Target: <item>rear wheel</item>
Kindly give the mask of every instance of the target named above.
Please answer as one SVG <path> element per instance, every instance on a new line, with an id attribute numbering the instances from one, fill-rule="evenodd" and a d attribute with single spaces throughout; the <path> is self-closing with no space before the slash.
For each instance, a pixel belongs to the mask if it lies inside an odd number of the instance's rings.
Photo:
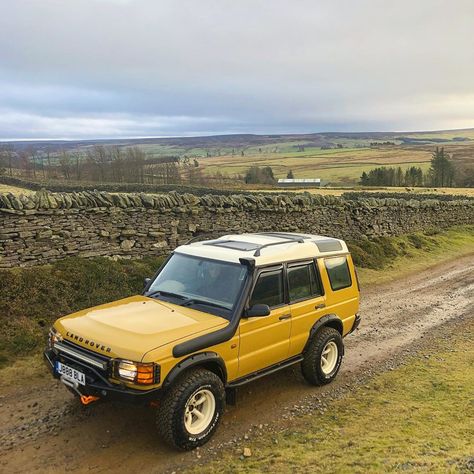
<path id="1" fill-rule="evenodd" d="M 164 396 L 157 413 L 157 427 L 160 434 L 165 441 L 172 446 L 187 450 L 193 449 L 206 443 L 214 433 L 222 416 L 225 406 L 225 391 L 221 379 L 214 373 L 204 369 L 195 369 L 185 373 L 177 380 Z"/>
<path id="2" fill-rule="evenodd" d="M 336 376 L 341 366 L 343 354 L 343 342 L 341 334 L 335 329 L 330 327 L 324 327 L 312 336 L 304 353 L 304 358 L 302 362 L 302 372 L 304 377 L 308 383 L 318 386 L 330 383 Z"/>

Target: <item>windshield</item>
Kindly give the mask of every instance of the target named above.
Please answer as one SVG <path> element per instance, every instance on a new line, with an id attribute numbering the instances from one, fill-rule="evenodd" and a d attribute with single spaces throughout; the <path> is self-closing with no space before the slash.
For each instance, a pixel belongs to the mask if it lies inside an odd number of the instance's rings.
<path id="1" fill-rule="evenodd" d="M 246 267 L 239 264 L 203 259 L 198 257 L 174 253 L 146 292 L 150 296 L 155 295 L 178 299 L 177 304 L 190 306 L 195 305 L 201 305 L 220 308 L 231 311 L 237 300 L 242 288 L 247 271 Z"/>

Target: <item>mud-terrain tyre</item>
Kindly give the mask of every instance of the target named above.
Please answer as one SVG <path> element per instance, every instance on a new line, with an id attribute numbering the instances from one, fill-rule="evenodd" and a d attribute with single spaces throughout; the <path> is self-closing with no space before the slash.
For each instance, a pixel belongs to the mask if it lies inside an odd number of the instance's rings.
<path id="1" fill-rule="evenodd" d="M 301 365 L 303 375 L 306 381 L 312 385 L 319 386 L 330 383 L 336 376 L 341 366 L 344 350 L 343 342 L 341 334 L 336 329 L 329 327 L 324 327 L 312 336 L 303 354 L 304 358 Z"/>
<path id="2" fill-rule="evenodd" d="M 178 378 L 164 395 L 157 410 L 156 424 L 159 434 L 166 443 L 174 447 L 186 450 L 191 450 L 206 443 L 212 436 L 216 430 L 225 409 L 225 390 L 221 379 L 214 373 L 204 369 L 195 369 L 186 372 Z"/>

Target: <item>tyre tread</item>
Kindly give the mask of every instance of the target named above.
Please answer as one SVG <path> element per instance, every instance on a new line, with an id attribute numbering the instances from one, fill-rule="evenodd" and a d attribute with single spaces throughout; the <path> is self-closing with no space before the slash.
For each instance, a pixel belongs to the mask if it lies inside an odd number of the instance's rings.
<path id="1" fill-rule="evenodd" d="M 317 363 L 319 365 L 319 355 L 322 351 L 328 339 L 332 336 L 342 340 L 340 333 L 335 329 L 331 327 L 325 326 L 311 336 L 306 349 L 303 355 L 304 357 L 301 366 L 302 372 L 304 377 L 307 382 L 313 385 L 318 386 L 324 385 L 330 382 L 333 378 L 328 379 L 321 377 L 315 369 Z"/>
<path id="2" fill-rule="evenodd" d="M 185 393 L 190 386 L 198 386 L 199 384 L 216 383 L 220 388 L 223 395 L 224 405 L 225 403 L 225 394 L 223 385 L 221 380 L 217 375 L 210 371 L 202 368 L 198 368 L 187 371 L 177 379 L 167 391 L 161 399 L 156 418 L 156 427 L 162 439 L 170 446 L 182 449 L 189 449 L 196 446 L 186 443 L 180 443 L 178 434 L 175 428 L 174 418 L 180 402 L 183 398 Z M 195 445 L 204 444 L 204 441 Z"/>

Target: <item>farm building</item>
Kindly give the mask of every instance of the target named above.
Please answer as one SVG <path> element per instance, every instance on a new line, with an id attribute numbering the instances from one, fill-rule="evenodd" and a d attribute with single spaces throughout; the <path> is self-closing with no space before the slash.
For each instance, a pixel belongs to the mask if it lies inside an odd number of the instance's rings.
<path id="1" fill-rule="evenodd" d="M 317 178 L 308 178 L 292 179 L 286 178 L 284 179 L 278 179 L 278 186 L 283 187 L 321 187 L 321 179 Z"/>

